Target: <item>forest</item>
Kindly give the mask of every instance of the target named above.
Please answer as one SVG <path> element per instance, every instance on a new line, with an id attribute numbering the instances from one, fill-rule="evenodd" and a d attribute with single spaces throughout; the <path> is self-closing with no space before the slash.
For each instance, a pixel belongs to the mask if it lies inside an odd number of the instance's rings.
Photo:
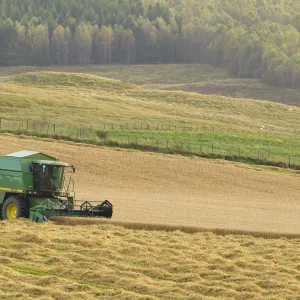
<path id="1" fill-rule="evenodd" d="M 0 66 L 9 65 L 67 65 L 90 64 L 130 64 L 205 63 L 225 69 L 233 76 L 247 78 L 258 78 L 271 85 L 300 89 L 300 1 L 288 0 L 116 0 L 0 0 Z"/>

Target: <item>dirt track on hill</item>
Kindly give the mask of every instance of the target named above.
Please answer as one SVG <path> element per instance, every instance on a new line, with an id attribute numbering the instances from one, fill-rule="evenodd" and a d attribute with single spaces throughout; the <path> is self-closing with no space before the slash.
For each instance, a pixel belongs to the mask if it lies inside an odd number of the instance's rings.
<path id="1" fill-rule="evenodd" d="M 33 140 L 0 135 L 0 156 L 24 149 L 45 152 L 77 166 L 76 181 L 77 197 L 93 200 L 100 200 L 109 199 L 114 205 L 114 220 L 126 221 L 195 226 L 210 228 L 217 228 L 276 232 L 285 233 L 300 233 L 300 202 L 299 187 L 300 177 L 295 175 L 285 175 L 262 171 L 259 167 L 255 169 L 241 164 L 233 164 L 221 161 L 212 161 L 196 158 L 189 158 L 125 150 L 111 149 L 63 143 Z"/>

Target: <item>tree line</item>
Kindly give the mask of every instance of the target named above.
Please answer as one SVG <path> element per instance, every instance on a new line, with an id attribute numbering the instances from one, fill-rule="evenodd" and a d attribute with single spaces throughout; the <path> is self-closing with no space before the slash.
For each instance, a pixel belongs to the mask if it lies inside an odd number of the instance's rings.
<path id="1" fill-rule="evenodd" d="M 50 65 L 87 64 L 92 63 L 99 64 L 122 63 L 126 64 L 155 63 L 206 63 L 227 69 L 233 76 L 241 77 L 260 78 L 271 85 L 296 88 L 300 88 L 300 2 L 291 0 L 120 0 L 0 0 L 0 65 Z"/>

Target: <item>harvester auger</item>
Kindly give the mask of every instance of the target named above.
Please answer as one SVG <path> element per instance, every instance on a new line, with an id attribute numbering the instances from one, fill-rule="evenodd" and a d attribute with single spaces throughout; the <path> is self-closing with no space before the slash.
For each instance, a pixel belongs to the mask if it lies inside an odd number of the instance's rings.
<path id="1" fill-rule="evenodd" d="M 5 156 L 0 156 L 0 207 L 1 219 L 29 218 L 33 221 L 40 222 L 45 222 L 53 216 L 101 217 L 112 218 L 113 208 L 111 203 L 107 200 L 101 203 L 99 202 L 75 200 L 74 182 L 71 175 L 75 172 L 75 166 L 70 166 L 64 162 L 59 161 L 55 158 L 42 153 L 22 150 Z"/>

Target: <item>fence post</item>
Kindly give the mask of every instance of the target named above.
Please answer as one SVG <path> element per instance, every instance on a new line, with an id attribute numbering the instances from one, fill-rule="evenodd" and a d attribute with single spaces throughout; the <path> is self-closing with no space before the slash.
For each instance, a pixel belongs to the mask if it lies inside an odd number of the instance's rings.
<path id="1" fill-rule="evenodd" d="M 200 150 L 200 154 L 204 153 L 203 152 L 203 145 L 201 143 Z"/>
<path id="2" fill-rule="evenodd" d="M 56 132 L 56 124 L 54 122 L 53 126 L 53 130 L 55 134 Z"/>
<path id="3" fill-rule="evenodd" d="M 2 128 L 2 118 L 0 118 L 0 128 Z"/>

